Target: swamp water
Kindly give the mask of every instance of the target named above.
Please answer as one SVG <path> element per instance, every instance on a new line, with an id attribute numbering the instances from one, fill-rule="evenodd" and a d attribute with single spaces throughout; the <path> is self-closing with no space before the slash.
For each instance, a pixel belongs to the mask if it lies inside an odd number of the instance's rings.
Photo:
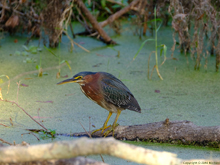
<path id="1" fill-rule="evenodd" d="M 200 71 L 194 71 L 194 61 L 188 54 L 187 58 L 176 49 L 173 56 L 179 60 L 172 60 L 168 59 L 159 69 L 164 81 L 160 80 L 154 70 L 151 81 L 147 79 L 148 58 L 150 53 L 154 50 L 154 42 L 147 42 L 137 57 L 135 61 L 131 62 L 134 56 L 143 41 L 151 37 L 146 37 L 141 40 L 130 31 L 130 25 L 124 24 L 125 31 L 119 36 L 114 34 L 111 29 L 106 29 L 107 33 L 119 44 L 112 48 L 94 39 L 87 37 L 77 37 L 74 41 L 80 44 L 91 52 L 89 54 L 75 45 L 74 51 L 70 52 L 70 42 L 64 35 L 59 49 L 51 49 L 56 55 L 60 55 L 60 61 L 64 60 L 71 61 L 72 72 L 65 66 L 61 68 L 61 76 L 66 76 L 71 77 L 75 74 L 81 71 L 103 71 L 111 73 L 122 80 L 135 96 L 139 103 L 142 109 L 142 114 L 127 110 L 122 112 L 118 120 L 119 125 L 134 125 L 162 121 L 168 118 L 172 121 L 177 120 L 188 120 L 197 125 L 204 126 L 212 126 L 219 125 L 220 111 L 220 85 L 219 87 L 220 73 L 215 73 L 215 57 L 209 57 L 207 68 L 203 68 L 206 60 L 202 58 Z M 33 117 L 37 120 L 42 122 L 46 128 L 54 130 L 58 133 L 67 133 L 80 132 L 84 131 L 79 122 L 89 131 L 89 117 L 91 122 L 96 128 L 91 127 L 91 129 L 96 129 L 102 126 L 108 114 L 108 112 L 85 97 L 82 93 L 78 84 L 67 84 L 59 86 L 55 84 L 67 78 L 56 79 L 57 69 L 46 71 L 48 75 L 39 78 L 33 74 L 23 76 L 10 83 L 9 92 L 7 85 L 1 86 L 3 98 L 9 100 L 14 101 L 18 100 L 19 105 L 23 108 Z M 42 68 L 57 66 L 59 60 L 43 47 L 41 42 L 40 48 L 43 50 L 34 54 L 30 53 L 26 54 L 23 45 L 26 39 L 19 34 L 12 37 L 7 34 L 0 42 L 1 46 L 0 51 L 0 75 L 6 75 L 12 78 L 22 73 L 36 70 L 36 65 L 40 64 L 40 53 L 42 56 Z M 62 140 L 68 140 L 72 139 L 71 137 L 59 136 L 53 140 L 44 136 L 38 141 L 34 136 L 29 134 L 25 129 L 42 129 L 38 125 L 31 120 L 24 112 L 15 105 L 4 102 L 0 102 L 0 123 L 10 126 L 8 127 L 0 126 L 0 137 L 6 141 L 19 143 L 25 141 L 31 144 L 36 144 L 45 143 Z M 150 149 L 175 153 L 182 159 L 206 159 L 210 158 L 219 159 L 220 150 L 204 147 L 198 147 L 166 144 L 134 142 L 127 142 Z M 161 28 L 158 35 L 158 44 L 164 44 L 168 46 L 167 59 L 171 54 L 170 50 L 173 44 L 172 35 L 172 30 L 169 28 Z M 134 164 L 134 163 L 104 155 L 105 162 L 111 164 Z M 150 60 L 150 68 L 151 70 L 156 62 L 153 53 Z M 29 45 L 38 46 L 38 40 L 32 40 Z M 75 25 L 76 32 L 82 30 L 79 24 Z M 17 96 L 17 83 L 19 80 L 21 85 Z M 100 156 L 88 156 L 97 160 L 101 160 Z M 114 114 L 108 123 L 113 123 L 115 115 Z M 0 77 L 4 82 L 7 81 L 7 77 Z M 163 62 L 163 57 L 159 57 L 159 63 Z M 9 123 L 12 118 L 13 126 Z M 17 39 L 17 44 L 13 41 Z"/>

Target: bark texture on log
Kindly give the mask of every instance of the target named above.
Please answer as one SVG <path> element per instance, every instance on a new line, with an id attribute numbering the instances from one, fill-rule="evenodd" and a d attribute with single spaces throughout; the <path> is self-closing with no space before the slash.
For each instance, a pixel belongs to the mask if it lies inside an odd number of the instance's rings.
<path id="1" fill-rule="evenodd" d="M 189 144 L 207 146 L 218 148 L 220 144 L 220 126 L 198 126 L 189 121 L 174 121 L 170 122 L 168 118 L 164 121 L 158 122 L 145 124 L 141 125 L 123 126 L 118 126 L 115 130 L 115 137 L 116 139 L 125 140 L 138 140 L 142 141 L 163 142 L 167 142 L 177 144 Z M 83 132 L 79 133 L 70 134 L 70 136 L 87 136 L 87 133 Z M 102 137 L 101 131 L 95 133 L 91 136 L 96 137 Z M 110 137 L 113 134 L 109 134 Z M 93 131 L 89 132 L 90 133 Z"/>

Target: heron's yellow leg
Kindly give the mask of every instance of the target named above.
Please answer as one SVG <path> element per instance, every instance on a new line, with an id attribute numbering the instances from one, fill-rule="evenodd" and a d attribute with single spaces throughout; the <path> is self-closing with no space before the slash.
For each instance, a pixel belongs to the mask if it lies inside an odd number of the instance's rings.
<path id="1" fill-rule="evenodd" d="M 117 121 L 121 113 L 121 110 L 117 110 L 117 114 L 111 129 L 107 131 L 104 133 L 104 137 L 105 137 L 111 132 L 113 132 L 112 135 L 114 138 L 114 129 L 118 126 Z"/>
<path id="2" fill-rule="evenodd" d="M 94 130 L 91 134 L 92 134 L 98 131 L 102 130 L 102 134 L 103 132 L 103 131 L 111 126 L 112 125 L 107 126 L 107 124 L 112 114 L 112 112 L 109 112 L 108 116 L 103 126 L 104 127 L 99 128 L 101 129 Z"/>
<path id="3" fill-rule="evenodd" d="M 103 131 L 111 126 L 112 125 L 107 126 L 107 124 L 112 114 L 112 112 L 109 112 L 109 114 L 102 128 L 102 134 L 103 132 Z"/>

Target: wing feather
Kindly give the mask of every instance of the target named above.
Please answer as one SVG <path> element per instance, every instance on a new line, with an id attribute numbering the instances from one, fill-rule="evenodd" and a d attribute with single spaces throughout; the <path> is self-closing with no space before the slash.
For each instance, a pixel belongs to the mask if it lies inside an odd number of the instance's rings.
<path id="1" fill-rule="evenodd" d="M 112 75 L 109 74 L 108 76 L 104 76 L 108 78 L 103 78 L 101 81 L 101 88 L 102 86 L 105 101 L 109 102 L 116 106 L 124 109 L 128 109 L 140 112 L 140 108 L 139 105 L 133 95 L 127 87 L 118 79 Z"/>

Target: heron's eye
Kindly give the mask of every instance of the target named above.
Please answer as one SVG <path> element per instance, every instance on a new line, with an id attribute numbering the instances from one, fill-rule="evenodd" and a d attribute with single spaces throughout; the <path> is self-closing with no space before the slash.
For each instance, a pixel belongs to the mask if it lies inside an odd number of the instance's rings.
<path id="1" fill-rule="evenodd" d="M 73 79 L 79 80 L 82 79 L 82 76 L 78 76 Z"/>

